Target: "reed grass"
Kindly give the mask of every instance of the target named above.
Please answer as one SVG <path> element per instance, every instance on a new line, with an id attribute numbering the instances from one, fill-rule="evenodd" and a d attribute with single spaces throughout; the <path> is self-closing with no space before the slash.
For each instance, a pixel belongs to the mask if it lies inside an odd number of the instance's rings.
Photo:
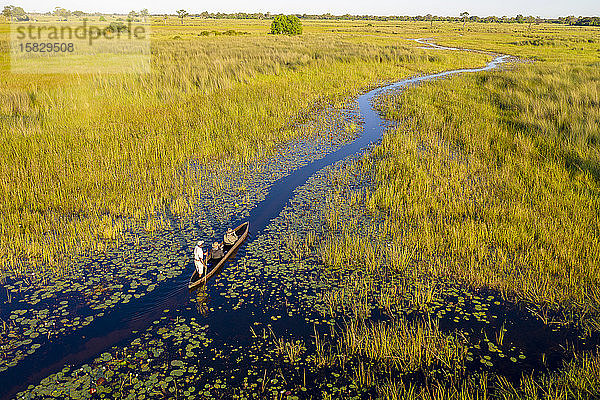
<path id="1" fill-rule="evenodd" d="M 364 162 L 376 167 L 376 189 L 366 194 L 365 205 L 379 221 L 370 240 L 350 232 L 329 240 L 322 259 L 329 265 L 367 265 L 374 260 L 385 260 L 386 268 L 414 282 L 424 276 L 447 277 L 465 282 L 475 287 L 493 287 L 509 298 L 534 304 L 541 316 L 560 310 L 563 320 L 580 322 L 590 329 L 597 329 L 600 309 L 600 166 L 600 76 L 597 68 L 577 63 L 520 64 L 512 69 L 433 82 L 382 98 L 378 107 L 387 117 L 401 123 Z"/>
<path id="2" fill-rule="evenodd" d="M 598 31 L 553 27 L 535 32 L 503 26 L 475 26 L 462 37 L 443 27 L 436 34 L 441 43 L 509 53 L 537 60 L 533 63 L 520 63 L 507 69 L 433 82 L 382 96 L 377 105 L 383 115 L 400 123 L 383 137 L 381 144 L 353 167 L 375 171 L 375 187 L 360 198 L 373 217 L 369 230 L 357 232 L 351 227 L 338 226 L 336 213 L 325 214 L 331 234 L 324 240 L 322 259 L 328 267 L 352 269 L 355 276 L 368 282 L 378 277 L 383 283 L 344 297 L 338 291 L 327 294 L 331 313 L 343 311 L 352 316 L 340 302 L 372 296 L 381 308 L 389 310 L 409 304 L 411 310 L 426 309 L 439 285 L 458 282 L 476 288 L 494 288 L 507 299 L 525 304 L 546 323 L 574 324 L 588 332 L 600 330 L 600 237 L 599 110 L 600 76 L 597 69 Z M 360 381 L 377 387 L 382 399 L 517 399 L 590 399 L 598 397 L 598 354 L 594 352 L 577 353 L 558 370 L 523 376 L 519 384 L 493 374 L 451 373 L 443 379 L 435 377 L 416 383 L 401 377 L 378 377 L 369 364 L 354 371 Z M 374 329 L 359 318 L 352 317 L 342 335 L 350 345 L 339 353 L 369 354 L 376 363 L 392 367 L 397 360 L 383 356 L 399 335 L 388 325 Z M 350 194 L 332 200 L 330 210 L 348 206 Z M 503 325 L 493 339 L 499 344 L 505 340 Z M 421 343 L 414 343 L 415 352 L 425 351 Z M 446 354 L 443 347 L 432 347 L 434 353 Z M 377 271 L 368 263 L 376 259 Z M 418 337 L 418 326 L 409 332 Z M 358 282 L 349 286 L 364 287 Z"/>
<path id="3" fill-rule="evenodd" d="M 545 400 L 555 399 L 566 400 L 578 400 L 599 398 L 600 360 L 598 353 L 586 352 L 565 363 L 561 370 L 539 376 L 525 375 L 519 384 L 510 383 L 504 378 L 485 373 L 478 377 L 468 376 L 461 380 L 439 381 L 433 381 L 424 387 L 418 387 L 410 382 L 406 383 L 400 380 L 390 380 L 377 386 L 382 399 L 390 400 L 403 399 L 419 399 L 426 400 L 443 399 L 464 400 L 487 399 L 501 399 L 510 400 L 514 399 Z"/>
<path id="4" fill-rule="evenodd" d="M 359 356 L 375 362 L 380 368 L 385 370 L 389 373 L 395 369 L 404 374 L 422 370 L 426 373 L 434 371 L 434 367 L 442 367 L 460 375 L 460 371 L 464 369 L 464 364 L 467 348 L 463 345 L 463 341 L 458 335 L 447 335 L 441 332 L 436 321 L 426 320 L 411 323 L 402 318 L 389 323 L 375 323 L 353 320 L 347 325 L 339 340 L 339 347 L 350 357 Z"/>
<path id="5" fill-rule="evenodd" d="M 297 363 L 300 359 L 302 354 L 306 349 L 302 341 L 287 341 L 282 338 L 276 339 L 276 349 L 279 355 L 285 359 L 289 363 L 293 364 Z"/>
<path id="6" fill-rule="evenodd" d="M 159 216 L 166 203 L 175 203 L 174 212 L 188 212 L 194 196 L 205 196 L 190 188 L 185 178 L 197 172 L 197 165 L 213 164 L 219 160 L 243 164 L 258 158 L 272 156 L 278 145 L 301 135 L 294 122 L 309 114 L 312 109 L 338 103 L 367 86 L 416 73 L 481 63 L 486 58 L 477 54 L 466 58 L 449 53 L 431 55 L 391 39 L 375 39 L 319 30 L 295 38 L 266 35 L 258 30 L 265 22 L 258 22 L 249 35 L 204 37 L 197 34 L 207 26 L 157 26 L 153 31 L 152 73 L 139 76 L 15 76 L 8 71 L 7 25 L 0 26 L 2 56 L 0 60 L 0 151 L 2 162 L 0 177 L 0 269 L 15 275 L 49 271 L 57 275 L 69 270 L 69 257 L 100 250 L 127 231 L 130 223 L 141 223 L 151 230 L 159 230 L 166 226 Z"/>
<path id="7" fill-rule="evenodd" d="M 581 66 L 526 65 L 512 70 L 425 85 L 384 101 L 382 108 L 390 118 L 400 118 L 405 125 L 396 135 L 386 137 L 379 150 L 379 186 L 366 201 L 373 211 L 383 211 L 390 219 L 388 234 L 403 230 L 403 237 L 393 240 L 404 246 L 417 247 L 419 256 L 414 263 L 442 275 L 447 274 L 478 286 L 494 287 L 507 295 L 544 307 L 564 310 L 568 319 L 598 316 L 600 295 L 598 284 L 600 273 L 599 143 L 598 70 Z M 439 102 L 440 89 L 450 96 Z"/>
<path id="8" fill-rule="evenodd" d="M 314 335 L 316 352 L 310 357 L 317 368 L 338 368 L 347 372 L 356 387 L 364 391 L 375 386 L 384 399 L 387 391 L 394 392 L 397 385 L 403 385 L 402 376 L 420 377 L 427 382 L 438 382 L 439 376 L 446 376 L 453 380 L 461 380 L 465 373 L 465 365 L 467 350 L 465 338 L 459 333 L 447 334 L 441 332 L 437 322 L 430 319 L 409 321 L 403 317 L 386 322 L 375 323 L 352 318 L 341 331 L 332 330 L 331 339 L 338 337 L 336 342 L 325 342 L 316 331 Z M 409 392 L 414 393 L 416 388 L 410 387 Z"/>

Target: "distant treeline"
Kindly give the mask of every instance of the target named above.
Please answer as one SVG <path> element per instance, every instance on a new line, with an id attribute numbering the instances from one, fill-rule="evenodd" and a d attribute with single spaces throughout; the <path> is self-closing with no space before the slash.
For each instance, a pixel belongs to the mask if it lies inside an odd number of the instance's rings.
<path id="1" fill-rule="evenodd" d="M 573 25 L 586 26 L 600 26 L 600 17 L 579 17 L 573 24 Z"/>
<path id="2" fill-rule="evenodd" d="M 478 22 L 487 23 L 491 22 L 502 23 L 552 23 L 585 26 L 600 26 L 600 17 L 594 16 L 590 17 L 572 16 L 553 18 L 543 18 L 531 16 L 524 16 L 520 14 L 513 17 L 501 16 L 503 17 L 490 16 L 486 17 L 470 16 L 466 12 L 458 16 L 437 16 L 430 14 L 419 16 L 390 16 L 356 15 L 346 14 L 342 15 L 324 14 L 291 14 L 301 19 L 334 20 L 355 20 L 378 21 L 429 21 Z M 271 19 L 280 14 L 262 13 L 246 13 L 242 12 L 234 13 L 210 13 L 206 11 L 198 14 L 186 14 L 186 16 L 198 18 L 227 19 Z M 105 15 L 100 13 L 87 13 L 80 11 L 70 11 L 56 6 L 55 11 L 46 13 L 60 16 L 65 18 L 69 16 L 81 17 L 86 16 L 100 16 Z M 2 12 L 6 17 L 25 18 L 27 13 L 21 7 L 5 6 Z M 138 12 L 132 11 L 128 14 L 128 18 L 144 18 L 150 14 L 146 8 Z M 153 14 L 153 16 L 164 16 L 164 14 Z"/>
<path id="3" fill-rule="evenodd" d="M 572 16 L 553 18 L 543 18 L 531 16 L 524 16 L 520 14 L 514 17 L 509 17 L 505 16 L 501 17 L 491 16 L 485 17 L 469 16 L 465 19 L 469 22 L 474 22 L 521 23 L 554 23 L 574 25 L 600 26 L 600 17 L 578 17 Z M 385 16 L 363 15 L 353 15 L 349 14 L 339 15 L 328 14 L 292 14 L 301 19 L 342 20 L 363 20 L 386 21 L 445 21 L 464 22 L 465 18 L 461 16 L 435 16 L 430 14 L 421 16 Z M 190 14 L 190 16 L 203 18 L 224 19 L 272 19 L 276 14 L 267 13 L 210 13 L 206 11 L 198 14 Z"/>

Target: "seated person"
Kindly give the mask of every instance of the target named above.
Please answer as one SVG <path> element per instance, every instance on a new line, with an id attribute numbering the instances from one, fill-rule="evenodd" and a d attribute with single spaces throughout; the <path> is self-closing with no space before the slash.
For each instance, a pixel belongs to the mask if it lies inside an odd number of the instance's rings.
<path id="1" fill-rule="evenodd" d="M 223 257 L 224 255 L 222 243 L 214 242 L 210 253 L 211 258 L 217 260 Z"/>
<path id="2" fill-rule="evenodd" d="M 230 228 L 229 227 L 225 235 L 224 236 L 224 241 L 225 245 L 232 246 L 238 239 L 238 237 L 234 230 Z"/>

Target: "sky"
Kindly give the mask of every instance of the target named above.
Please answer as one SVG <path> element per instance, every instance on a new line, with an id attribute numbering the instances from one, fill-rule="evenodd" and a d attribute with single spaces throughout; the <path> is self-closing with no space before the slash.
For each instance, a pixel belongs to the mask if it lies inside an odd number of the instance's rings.
<path id="1" fill-rule="evenodd" d="M 545 18 L 573 15 L 578 16 L 600 16 L 600 0 L 572 0 L 568 1 L 546 0 L 459 0 L 452 1 L 440 0 L 324 0 L 224 0 L 207 2 L 194 0 L 105 0 L 101 1 L 61 0 L 52 1 L 44 0 L 0 0 L 0 8 L 10 4 L 23 7 L 27 12 L 46 12 L 58 6 L 71 10 L 79 10 L 87 12 L 122 13 L 145 8 L 155 14 L 172 13 L 179 9 L 184 9 L 193 14 L 205 11 L 214 12 L 256 12 L 316 14 L 329 13 L 337 15 L 346 14 L 393 15 L 423 15 L 430 14 L 444 16 L 457 16 L 465 10 L 471 15 L 486 16 L 514 16 L 518 14 L 538 16 Z"/>

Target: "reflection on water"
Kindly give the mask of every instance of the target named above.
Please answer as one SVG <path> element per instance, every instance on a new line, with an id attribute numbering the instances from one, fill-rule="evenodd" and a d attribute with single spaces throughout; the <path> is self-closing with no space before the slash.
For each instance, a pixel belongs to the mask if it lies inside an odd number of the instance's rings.
<path id="1" fill-rule="evenodd" d="M 203 286 L 195 292 L 196 308 L 198 312 L 202 316 L 207 316 L 209 309 L 208 305 L 210 298 L 206 290 L 206 288 L 203 284 Z"/>

